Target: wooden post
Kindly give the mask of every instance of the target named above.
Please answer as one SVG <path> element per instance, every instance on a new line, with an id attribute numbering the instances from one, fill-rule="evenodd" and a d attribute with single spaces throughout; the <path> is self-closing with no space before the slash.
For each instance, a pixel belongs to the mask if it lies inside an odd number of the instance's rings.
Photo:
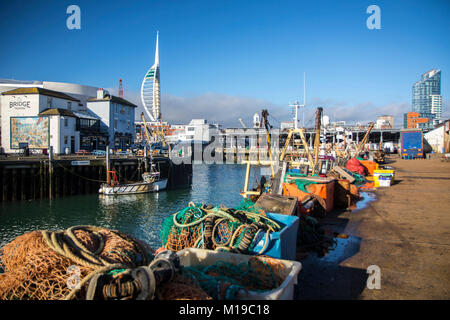
<path id="1" fill-rule="evenodd" d="M 13 189 L 12 196 L 12 201 L 18 200 L 17 199 L 17 169 L 13 169 L 12 172 L 12 185 Z"/>
<path id="2" fill-rule="evenodd" d="M 3 191 L 2 189 L 3 196 L 2 194 L 3 202 L 9 201 L 8 200 L 8 195 L 9 177 L 9 172 L 10 170 L 3 168 L 2 167 L 3 175 L 3 182 L 4 180 L 3 187 Z"/>
<path id="3" fill-rule="evenodd" d="M 37 183 L 38 179 L 37 178 L 37 174 L 38 170 L 35 168 L 34 167 L 32 171 L 33 175 L 33 200 L 36 200 L 37 198 L 37 190 L 38 188 Z"/>
<path id="4" fill-rule="evenodd" d="M 49 198 L 51 201 L 53 194 L 53 146 L 50 146 L 49 151 Z"/>
<path id="5" fill-rule="evenodd" d="M 82 172 L 82 166 L 77 166 L 76 168 L 75 166 L 78 175 L 77 178 L 77 194 L 82 194 L 82 179 L 81 177 L 83 173 Z"/>
<path id="6" fill-rule="evenodd" d="M 244 198 L 247 198 L 247 194 L 246 194 L 248 190 L 249 179 L 250 171 L 250 161 L 248 161 L 247 164 L 246 170 L 245 181 L 243 193 L 244 193 Z"/>
<path id="7" fill-rule="evenodd" d="M 109 146 L 106 146 L 106 175 L 106 179 L 108 186 L 110 183 L 110 177 L 109 173 L 110 169 L 110 151 Z"/>
<path id="8" fill-rule="evenodd" d="M 69 183 L 68 179 L 69 179 L 68 175 L 67 170 L 63 169 L 62 176 L 63 174 L 63 184 L 62 189 L 63 187 L 62 194 L 64 196 L 69 195 L 69 188 L 68 190 Z"/>
<path id="9" fill-rule="evenodd" d="M 148 166 L 148 150 L 146 144 L 144 147 L 144 160 L 145 172 L 146 172 L 150 171 L 148 169 L 149 164 Z"/>
<path id="10" fill-rule="evenodd" d="M 43 190 L 44 181 L 43 166 L 43 161 L 40 161 L 39 176 L 39 180 L 40 186 L 39 191 L 40 189 L 39 196 L 40 194 L 40 199 L 43 199 L 44 195 Z"/>
<path id="11" fill-rule="evenodd" d="M 26 183 L 28 179 L 27 178 L 27 174 L 29 170 L 24 168 L 20 170 L 21 174 L 21 195 L 20 199 L 22 200 L 26 200 L 27 198 L 27 194 L 28 184 Z"/>

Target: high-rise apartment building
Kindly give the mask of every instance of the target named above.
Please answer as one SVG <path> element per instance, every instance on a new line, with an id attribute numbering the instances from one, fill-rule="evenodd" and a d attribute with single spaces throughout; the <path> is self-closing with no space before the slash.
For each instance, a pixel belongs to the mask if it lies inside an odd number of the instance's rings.
<path id="1" fill-rule="evenodd" d="M 441 90 L 441 71 L 433 69 L 422 75 L 421 79 L 415 83 L 412 88 L 412 111 L 419 113 L 421 118 L 427 118 L 430 120 L 426 123 L 420 124 L 420 127 L 427 128 L 431 128 L 435 123 L 439 123 L 442 111 L 441 109 L 442 103 L 442 99 L 440 98 Z M 433 101 L 434 103 L 434 109 L 433 106 Z"/>

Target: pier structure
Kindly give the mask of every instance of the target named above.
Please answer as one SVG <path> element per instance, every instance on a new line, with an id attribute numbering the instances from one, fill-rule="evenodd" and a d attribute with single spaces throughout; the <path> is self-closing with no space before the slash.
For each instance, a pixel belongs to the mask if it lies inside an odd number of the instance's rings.
<path id="1" fill-rule="evenodd" d="M 233 161 L 239 163 L 252 157 L 262 153 L 267 153 L 267 144 L 265 141 L 266 130 L 263 128 L 227 128 L 218 138 L 218 144 L 215 149 L 215 152 L 223 155 L 224 160 Z M 327 127 L 321 130 L 321 142 L 330 144 L 347 143 L 359 144 L 363 140 L 368 128 L 365 126 L 348 126 L 344 127 Z M 394 147 L 400 144 L 400 129 L 371 129 L 368 139 L 368 143 L 371 150 L 378 149 L 380 144 L 391 143 Z M 274 155 L 279 154 L 286 141 L 288 134 L 288 130 L 271 129 L 272 143 L 272 151 Z M 305 128 L 305 137 L 311 149 L 313 146 L 316 134 L 315 128 Z M 299 140 L 299 136 L 293 138 Z"/>
<path id="2" fill-rule="evenodd" d="M 84 194 L 97 194 L 101 184 L 106 182 L 107 161 L 106 157 L 92 156 L 54 155 L 50 153 L 48 157 L 40 156 L 11 156 L 0 159 L 0 202 L 61 198 L 66 196 Z M 188 163 L 173 163 L 168 157 L 153 157 L 152 161 L 160 171 L 162 178 L 168 178 L 168 189 L 174 189 L 190 185 L 192 181 L 192 165 Z M 124 183 L 142 180 L 141 175 L 146 169 L 146 158 L 131 156 L 111 156 L 109 160 L 109 168 L 116 171 L 119 181 Z"/>

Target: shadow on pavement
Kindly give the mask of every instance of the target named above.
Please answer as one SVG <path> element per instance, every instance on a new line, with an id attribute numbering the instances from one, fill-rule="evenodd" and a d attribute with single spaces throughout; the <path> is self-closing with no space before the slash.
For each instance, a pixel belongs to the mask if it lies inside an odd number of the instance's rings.
<path id="1" fill-rule="evenodd" d="M 315 254 L 311 254 L 301 261 L 302 265 L 302 270 L 299 275 L 298 283 L 294 297 L 295 299 L 318 300 L 347 299 L 357 299 L 365 288 L 368 275 L 366 270 L 342 266 L 339 264 L 359 252 L 360 246 L 361 238 L 357 237 L 350 237 L 347 239 L 337 239 L 337 246 L 327 256 L 320 258 Z"/>

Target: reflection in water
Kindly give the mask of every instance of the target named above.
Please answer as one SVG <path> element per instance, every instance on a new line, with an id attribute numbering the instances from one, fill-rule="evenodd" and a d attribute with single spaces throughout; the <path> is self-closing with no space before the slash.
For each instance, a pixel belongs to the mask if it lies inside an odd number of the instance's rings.
<path id="1" fill-rule="evenodd" d="M 361 239 L 360 237 L 351 236 L 346 239 L 338 238 L 336 239 L 337 243 L 333 250 L 330 250 L 328 254 L 321 259 L 321 261 L 326 262 L 334 263 L 337 265 L 342 262 L 359 252 L 360 249 Z"/>
<path id="2" fill-rule="evenodd" d="M 353 212 L 361 210 L 365 208 L 372 202 L 376 200 L 376 194 L 373 192 L 360 192 L 360 194 L 362 197 L 362 199 L 356 202 L 356 204 L 351 208 Z"/>
<path id="3" fill-rule="evenodd" d="M 64 229 L 76 225 L 94 225 L 117 230 L 131 234 L 147 242 L 156 248 L 161 245 L 159 231 L 163 221 L 166 217 L 187 206 L 190 201 L 206 203 L 216 205 L 223 204 L 230 207 L 239 204 L 241 197 L 239 193 L 243 187 L 245 171 L 245 166 L 234 164 L 228 165 L 193 165 L 193 183 L 191 187 L 177 190 L 167 190 L 156 193 L 116 196 L 83 195 L 66 197 L 62 199 L 29 201 L 1 204 L 0 209 L 0 247 L 9 242 L 16 237 L 26 232 L 46 229 L 51 230 Z"/>

